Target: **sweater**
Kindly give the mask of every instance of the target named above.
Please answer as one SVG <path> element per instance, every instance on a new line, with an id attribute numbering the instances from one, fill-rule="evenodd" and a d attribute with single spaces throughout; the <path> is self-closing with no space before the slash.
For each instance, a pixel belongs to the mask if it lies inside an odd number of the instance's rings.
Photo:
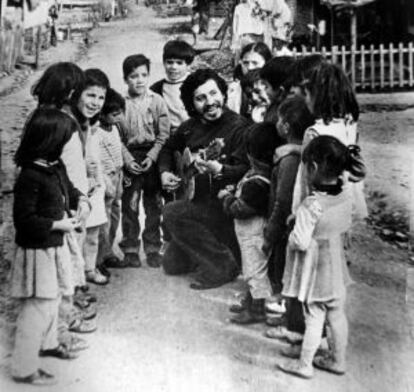
<path id="1" fill-rule="evenodd" d="M 156 162 L 160 151 L 170 135 L 170 124 L 167 106 L 161 96 L 149 90 L 142 96 L 136 97 L 126 96 L 125 122 L 121 128 L 121 140 L 134 157 L 134 150 L 144 148 L 148 149 L 147 156 L 151 158 L 153 162 Z"/>
<path id="2" fill-rule="evenodd" d="M 43 166 L 33 163 L 23 167 L 17 179 L 14 189 L 14 194 L 13 217 L 16 230 L 15 240 L 16 244 L 24 248 L 39 249 L 62 246 L 64 232 L 51 230 L 54 221 L 60 220 L 64 218 L 65 212 L 69 215 L 71 209 L 76 210 L 79 198 L 82 194 L 79 190 L 74 187 L 68 177 L 63 163 L 60 160 L 57 164 L 49 166 Z"/>
<path id="3" fill-rule="evenodd" d="M 174 166 L 174 153 L 178 151 L 182 153 L 185 147 L 189 147 L 192 152 L 197 152 L 199 149 L 204 148 L 217 138 L 224 138 L 224 147 L 222 151 L 224 157 L 221 161 L 223 168 L 221 174 L 217 176 L 212 176 L 208 174 L 200 174 L 195 177 L 195 190 L 194 201 L 201 200 L 212 199 L 216 200 L 216 196 L 219 190 L 224 188 L 227 184 L 234 184 L 238 182 L 248 169 L 248 163 L 244 141 L 244 134 L 250 124 L 246 119 L 230 110 L 225 109 L 221 117 L 217 120 L 213 122 L 206 122 L 199 117 L 191 118 L 180 126 L 175 133 L 166 144 L 160 154 L 158 165 L 161 173 L 165 171 L 172 171 Z"/>

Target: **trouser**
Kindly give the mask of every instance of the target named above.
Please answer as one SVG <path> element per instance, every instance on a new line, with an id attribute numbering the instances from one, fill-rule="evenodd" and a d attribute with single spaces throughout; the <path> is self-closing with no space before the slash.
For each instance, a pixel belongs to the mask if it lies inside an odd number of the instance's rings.
<path id="1" fill-rule="evenodd" d="M 272 290 L 268 274 L 268 258 L 262 250 L 263 240 L 263 232 L 265 224 L 265 218 L 257 216 L 247 219 L 240 220 L 235 218 L 234 224 L 237 237 L 241 252 L 242 268 L 243 276 L 248 286 L 253 299 L 262 299 L 269 298 L 272 294 Z"/>
<path id="2" fill-rule="evenodd" d="M 95 270 L 97 262 L 98 251 L 99 245 L 99 233 L 102 225 L 91 227 L 86 229 L 86 235 L 85 240 L 83 246 L 83 256 L 85 260 L 85 270 L 86 272 Z"/>
<path id="3" fill-rule="evenodd" d="M 305 329 L 305 323 L 302 303 L 296 298 L 288 298 L 286 304 L 286 312 L 284 316 L 286 321 L 286 328 L 290 331 L 299 333 L 304 335 Z"/>
<path id="4" fill-rule="evenodd" d="M 305 318 L 306 328 L 304 338 L 302 345 L 301 358 L 302 362 L 311 367 L 314 356 L 320 344 L 325 320 L 327 320 L 330 334 L 330 342 L 334 360 L 341 366 L 345 364 L 345 360 L 348 335 L 348 324 L 345 312 L 345 295 L 341 298 L 326 302 L 317 302 L 307 303 L 303 305 Z"/>
<path id="5" fill-rule="evenodd" d="M 124 253 L 138 253 L 140 245 L 139 238 L 141 230 L 139 219 L 139 208 L 141 193 L 143 196 L 143 205 L 146 217 L 145 222 L 145 227 L 143 231 L 142 236 L 144 251 L 147 255 L 151 253 L 158 253 L 161 247 L 161 213 L 162 209 L 161 188 L 159 180 L 159 175 L 154 165 L 148 172 L 140 175 L 136 175 L 129 177 L 130 183 L 129 187 L 125 185 L 122 198 L 122 223 L 123 239 L 119 245 Z"/>
<path id="6" fill-rule="evenodd" d="M 39 350 L 53 349 L 58 346 L 57 332 L 59 299 L 27 298 L 21 300 L 21 309 L 17 319 L 17 324 L 14 349 L 12 356 L 12 374 L 16 377 L 25 377 L 35 372 L 39 367 Z"/>
<path id="7" fill-rule="evenodd" d="M 166 274 L 179 274 L 188 272 L 196 268 L 196 279 L 200 282 L 208 284 L 226 283 L 234 279 L 237 275 L 239 269 L 236 261 L 239 255 L 238 247 L 231 218 L 225 215 L 219 202 L 215 200 L 197 203 L 186 201 L 175 201 L 166 205 L 163 212 L 164 223 L 171 235 L 171 240 L 163 258 L 163 266 Z"/>
<path id="8" fill-rule="evenodd" d="M 110 177 L 114 191 L 113 194 L 105 196 L 105 206 L 108 222 L 101 226 L 100 227 L 99 236 L 98 263 L 99 264 L 103 262 L 103 260 L 114 255 L 112 248 L 119 224 L 121 212 L 122 182 L 122 171 L 115 173 Z"/>

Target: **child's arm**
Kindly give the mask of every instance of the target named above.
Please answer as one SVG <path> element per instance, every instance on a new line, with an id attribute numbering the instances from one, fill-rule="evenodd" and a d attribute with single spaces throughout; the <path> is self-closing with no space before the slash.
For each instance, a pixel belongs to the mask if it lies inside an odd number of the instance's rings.
<path id="1" fill-rule="evenodd" d="M 262 212 L 264 206 L 267 206 L 269 191 L 269 185 L 260 180 L 252 180 L 247 182 L 243 185 L 240 197 L 236 197 L 230 193 L 223 197 L 223 208 L 226 213 L 236 219 L 247 219 L 258 215 L 262 215 L 261 210 Z"/>
<path id="2" fill-rule="evenodd" d="M 286 222 L 291 210 L 294 186 L 297 172 L 300 160 L 300 155 L 292 155 L 284 158 L 274 170 L 272 174 L 272 183 L 277 183 L 276 188 L 274 191 L 274 203 L 271 207 L 271 212 L 264 233 L 265 240 L 271 244 L 287 238 L 288 230 Z"/>
<path id="3" fill-rule="evenodd" d="M 289 243 L 292 248 L 301 251 L 305 251 L 309 248 L 316 225 L 322 213 L 322 209 L 318 201 L 312 196 L 308 196 L 298 209 L 294 227 L 289 237 Z"/>
<path id="4" fill-rule="evenodd" d="M 156 162 L 158 158 L 159 153 L 167 141 L 170 135 L 170 123 L 167 105 L 163 99 L 160 96 L 156 95 L 156 103 L 155 108 L 156 118 L 155 116 L 156 124 L 156 135 L 154 145 L 151 149 L 147 154 L 147 157 L 151 159 L 153 163 Z"/>

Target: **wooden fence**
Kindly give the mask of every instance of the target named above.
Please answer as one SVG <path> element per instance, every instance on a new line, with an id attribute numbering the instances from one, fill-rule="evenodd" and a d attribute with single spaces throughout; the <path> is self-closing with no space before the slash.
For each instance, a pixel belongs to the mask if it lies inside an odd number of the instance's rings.
<path id="1" fill-rule="evenodd" d="M 13 29 L 0 29 L 0 72 L 12 72 L 14 69 L 16 63 L 19 59 L 22 53 L 23 47 L 23 42 L 24 36 L 21 28 L 17 28 Z"/>
<path id="2" fill-rule="evenodd" d="M 300 57 L 315 53 L 321 54 L 329 60 L 342 66 L 350 78 L 354 87 L 359 91 L 370 91 L 405 89 L 410 89 L 414 87 L 414 44 L 411 42 L 407 44 L 400 43 L 396 46 L 392 44 L 388 46 L 380 45 L 377 48 L 372 45 L 368 47 L 361 45 L 358 49 L 335 46 L 329 51 L 324 47 L 318 52 L 315 47 L 309 50 L 304 47 L 300 50 L 294 49 L 294 57 Z"/>

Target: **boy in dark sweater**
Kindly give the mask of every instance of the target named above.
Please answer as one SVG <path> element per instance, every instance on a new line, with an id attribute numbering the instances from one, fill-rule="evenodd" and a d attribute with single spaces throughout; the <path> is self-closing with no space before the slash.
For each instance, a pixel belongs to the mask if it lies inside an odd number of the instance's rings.
<path id="1" fill-rule="evenodd" d="M 247 137 L 247 151 L 250 164 L 250 169 L 238 184 L 234 196 L 229 189 L 223 189 L 218 194 L 218 198 L 223 201 L 224 210 L 234 218 L 235 230 L 241 251 L 243 276 L 249 287 L 249 292 L 246 298 L 245 307 L 239 314 L 233 317 L 231 321 L 238 324 L 247 324 L 265 321 L 265 300 L 273 294 L 267 271 L 268 257 L 262 250 L 263 240 L 263 231 L 266 221 L 267 209 L 270 187 L 270 176 L 273 151 L 280 145 L 281 141 L 274 129 L 274 125 L 269 123 L 261 123 L 251 128 Z"/>

